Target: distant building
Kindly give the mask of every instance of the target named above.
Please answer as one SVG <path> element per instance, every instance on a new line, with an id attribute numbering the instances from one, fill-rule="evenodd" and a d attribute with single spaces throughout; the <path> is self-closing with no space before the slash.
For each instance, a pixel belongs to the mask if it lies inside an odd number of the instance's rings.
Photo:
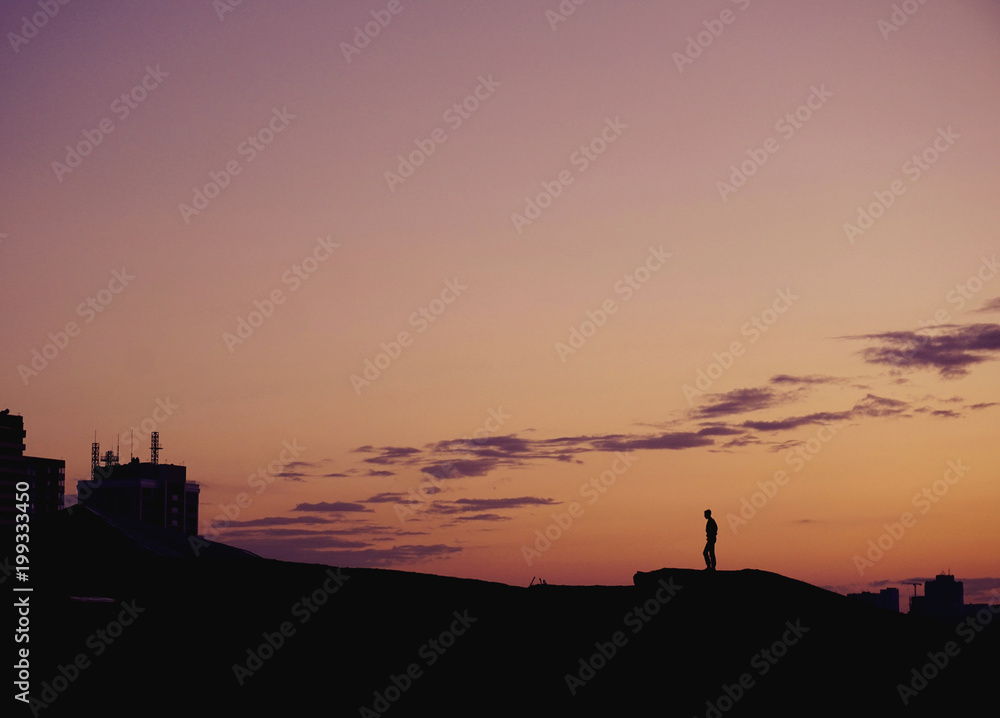
<path id="1" fill-rule="evenodd" d="M 860 593 L 856 593 L 848 594 L 848 597 L 891 612 L 899 613 L 899 590 L 896 588 L 886 588 L 877 593 L 865 591 Z"/>
<path id="2" fill-rule="evenodd" d="M 110 451 L 103 456 L 103 466 L 99 465 L 99 447 L 95 442 L 92 449 L 92 479 L 77 481 L 78 502 L 99 511 L 126 517 L 145 523 L 179 531 L 189 536 L 197 535 L 200 486 L 196 483 L 186 481 L 186 466 L 158 463 L 158 432 L 152 432 L 152 461 L 142 464 L 136 457 L 127 464 L 119 464 L 117 455 Z"/>
<path id="3" fill-rule="evenodd" d="M 952 621 L 956 621 L 963 615 L 964 597 L 964 591 L 963 582 L 955 580 L 954 575 L 944 574 L 938 574 L 934 580 L 924 582 L 924 596 L 912 596 L 910 600 L 910 614 Z"/>
<path id="4" fill-rule="evenodd" d="M 12 414 L 6 409 L 0 412 L 0 525 L 15 524 L 17 484 L 25 481 L 28 485 L 28 514 L 57 511 L 63 507 L 65 476 L 65 460 L 24 456 L 26 433 L 24 429 L 22 416 Z"/>

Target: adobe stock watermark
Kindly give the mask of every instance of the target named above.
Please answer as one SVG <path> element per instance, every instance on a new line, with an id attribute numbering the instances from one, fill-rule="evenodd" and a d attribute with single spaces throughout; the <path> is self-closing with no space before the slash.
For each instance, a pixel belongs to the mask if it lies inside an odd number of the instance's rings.
<path id="1" fill-rule="evenodd" d="M 728 197 L 744 186 L 753 175 L 769 161 L 770 157 L 782 148 L 775 137 L 769 137 L 758 147 L 745 150 L 749 158 L 730 166 L 729 182 L 717 181 L 716 185 L 721 197 L 724 202 L 728 201 Z M 826 89 L 825 84 L 818 86 L 812 85 L 810 94 L 802 104 L 793 112 L 786 113 L 776 121 L 774 128 L 785 141 L 790 141 L 801 128 L 833 97 L 833 93 Z"/>
<path id="2" fill-rule="evenodd" d="M 235 9 L 243 4 L 244 0 L 213 0 L 212 6 L 215 11 L 220 22 L 224 21 L 226 19 L 226 15 L 235 11 Z"/>
<path id="3" fill-rule="evenodd" d="M 85 129 L 81 131 L 82 139 L 71 145 L 66 144 L 64 162 L 53 161 L 51 165 L 58 182 L 63 182 L 64 178 L 82 165 L 85 158 L 91 155 L 98 146 L 102 144 L 106 136 L 110 135 L 116 128 L 114 121 L 109 117 L 103 117 L 93 129 Z M 153 91 L 157 89 L 169 74 L 161 70 L 159 64 L 154 67 L 146 65 L 146 72 L 134 86 L 111 102 L 109 109 L 120 121 L 125 121 Z"/>
<path id="4" fill-rule="evenodd" d="M 39 715 L 41 710 L 48 708 L 80 678 L 83 672 L 93 665 L 93 659 L 102 655 L 113 645 L 146 609 L 137 605 L 136 600 L 120 602 L 120 611 L 117 618 L 112 620 L 87 637 L 84 644 L 89 650 L 78 653 L 70 663 L 57 665 L 57 674 L 50 679 L 42 681 L 37 697 L 29 697 L 30 684 L 28 672 L 30 663 L 27 648 L 18 649 L 19 662 L 14 664 L 18 680 L 14 682 L 15 688 L 21 692 L 15 694 L 15 699 L 27 704 L 31 709 L 33 715 Z"/>
<path id="5" fill-rule="evenodd" d="M 147 446 L 152 432 L 157 431 L 162 424 L 178 410 L 180 406 L 172 402 L 168 396 L 164 399 L 157 398 L 156 405 L 151 414 L 125 432 L 119 434 L 119 445 L 123 443 L 131 448 Z"/>
<path id="6" fill-rule="evenodd" d="M 908 682 L 896 684 L 897 692 L 904 706 L 908 706 L 912 700 L 946 669 L 961 652 L 962 647 L 971 643 L 993 622 L 1000 613 L 1000 590 L 991 589 L 993 600 L 987 603 L 986 607 L 978 610 L 975 615 L 963 619 L 956 627 L 956 635 L 962 639 L 962 645 L 953 640 L 946 641 L 941 651 L 929 651 L 927 655 L 928 661 L 920 666 L 911 668 Z"/>
<path id="7" fill-rule="evenodd" d="M 751 318 L 741 326 L 741 335 L 750 338 L 746 346 L 740 341 L 733 341 L 723 353 L 712 352 L 712 361 L 705 366 L 697 369 L 693 387 L 688 384 L 682 385 L 681 389 L 690 406 L 694 407 L 694 398 L 703 396 L 725 372 L 733 366 L 736 359 L 744 355 L 747 347 L 757 342 L 765 332 L 778 321 L 779 317 L 787 312 L 801 296 L 793 294 L 790 287 L 783 290 L 778 288 L 775 292 L 776 297 L 770 306 Z"/>
<path id="8" fill-rule="evenodd" d="M 586 3 L 588 0 L 561 0 L 555 8 L 546 10 L 544 15 L 552 31 L 556 31 L 560 23 L 566 22 L 576 11 L 578 7 Z"/>
<path id="9" fill-rule="evenodd" d="M 68 321 L 61 330 L 47 334 L 49 341 L 40 348 L 34 348 L 31 353 L 31 358 L 27 364 L 18 364 L 17 373 L 25 386 L 62 353 L 66 350 L 72 340 L 81 334 L 82 326 L 75 321 Z M 76 312 L 83 320 L 84 325 L 89 324 L 112 303 L 115 297 L 122 292 L 135 277 L 123 269 L 112 271 L 112 277 L 107 286 L 85 300 L 76 307 Z"/>
<path id="10" fill-rule="evenodd" d="M 911 512 L 903 512 L 898 522 L 883 524 L 884 532 L 874 539 L 869 539 L 866 545 L 868 550 L 863 554 L 854 554 L 853 561 L 859 575 L 863 575 L 865 570 L 872 567 L 890 551 L 917 522 L 917 517 Z M 948 462 L 942 477 L 923 489 L 912 497 L 911 502 L 921 515 L 925 515 L 971 468 L 962 464 L 961 459 Z"/>
<path id="11" fill-rule="evenodd" d="M 379 718 L 387 712 L 393 704 L 397 703 L 416 681 L 423 677 L 425 668 L 433 666 L 479 619 L 470 615 L 467 609 L 460 612 L 456 610 L 452 612 L 453 619 L 447 628 L 420 646 L 417 652 L 418 658 L 422 659 L 423 665 L 419 661 L 412 662 L 399 674 L 390 674 L 386 681 L 385 689 L 373 691 L 373 699 L 370 707 L 366 705 L 359 708 L 359 713 L 362 718 Z"/>
<path id="12" fill-rule="evenodd" d="M 60 8 L 68 4 L 71 0 L 38 0 L 37 5 L 40 9 L 29 16 L 23 16 L 19 34 L 14 32 L 8 32 L 7 37 L 15 54 L 19 53 L 21 47 L 37 37 L 41 29 L 48 25 L 49 21 L 60 12 Z"/>
<path id="13" fill-rule="evenodd" d="M 714 700 L 705 700 L 705 718 L 720 718 L 732 709 L 757 684 L 757 680 L 768 674 L 773 667 L 789 653 L 791 647 L 796 645 L 811 629 L 803 624 L 801 619 L 785 622 L 785 629 L 780 638 L 754 655 L 750 661 L 750 666 L 756 673 L 748 671 L 741 674 L 733 684 L 723 684 L 720 695 Z"/>
<path id="14" fill-rule="evenodd" d="M 686 37 L 687 43 L 683 53 L 675 51 L 672 56 L 679 73 L 683 73 L 685 66 L 693 64 L 723 33 L 727 25 L 731 25 L 737 20 L 737 15 L 731 9 L 725 8 L 716 19 L 706 20 L 702 23 L 705 29 L 692 36 Z M 744 11 L 751 5 L 751 0 L 731 0 L 732 3 L 738 6 L 740 11 Z"/>
<path id="15" fill-rule="evenodd" d="M 963 281 L 956 285 L 944 297 L 945 302 L 955 305 L 955 311 L 961 312 L 972 299 L 984 289 L 985 285 L 993 279 L 1000 271 L 1000 264 L 995 253 L 991 258 L 983 254 L 979 268 Z M 917 325 L 920 329 L 951 322 L 951 316 L 945 307 L 941 307 L 934 312 L 931 320 L 919 320 Z"/>
<path id="16" fill-rule="evenodd" d="M 917 328 L 913 333 L 913 342 L 908 346 L 897 349 L 886 361 L 892 364 L 906 366 L 935 339 L 933 330 L 936 326 L 950 323 L 952 319 L 947 307 L 941 306 L 933 314 L 929 320 L 917 320 Z M 992 280 L 1000 270 L 995 253 L 992 257 L 982 256 L 979 268 L 965 280 L 946 293 L 943 301 L 956 305 L 956 311 L 962 311 L 966 304 L 982 291 L 986 283 Z"/>
<path id="17" fill-rule="evenodd" d="M 112 474 L 114 469 L 113 465 L 97 465 L 93 470 L 89 479 L 77 482 L 77 499 L 76 503 L 66 506 L 65 511 L 70 515 L 79 506 L 84 505 L 93 492 L 101 486 L 104 480 Z"/>
<path id="18" fill-rule="evenodd" d="M 582 503 L 573 500 L 564 512 L 551 512 L 552 521 L 543 530 L 536 529 L 533 545 L 523 544 L 520 550 L 523 558 L 529 566 L 551 548 L 555 542 L 571 529 L 575 521 L 581 518 L 586 511 Z M 616 451 L 614 461 L 599 475 L 582 484 L 579 489 L 580 497 L 587 499 L 588 505 L 592 505 L 616 483 L 619 477 L 625 474 L 639 458 L 633 454 L 628 455 Z"/>
<path id="19" fill-rule="evenodd" d="M 264 631 L 261 635 L 261 642 L 257 645 L 245 649 L 246 659 L 241 663 L 233 664 L 231 669 L 238 684 L 242 687 L 249 679 L 263 668 L 268 660 L 274 657 L 277 651 L 284 647 L 289 639 L 296 635 L 297 627 L 291 620 L 285 620 L 273 631 Z M 290 613 L 297 618 L 300 626 L 308 622 L 343 586 L 352 577 L 342 573 L 340 568 L 326 568 L 325 579 L 321 585 L 307 595 L 303 595 L 290 609 Z"/>
<path id="20" fill-rule="evenodd" d="M 620 630 L 612 633 L 608 641 L 598 641 L 594 643 L 595 651 L 590 656 L 578 658 L 576 673 L 564 673 L 564 681 L 572 697 L 590 681 L 597 677 L 598 671 L 602 670 L 628 643 L 631 636 Z M 624 625 L 631 629 L 632 636 L 639 633 L 671 600 L 684 587 L 675 583 L 672 575 L 669 579 L 660 578 L 655 593 L 640 604 L 636 605 L 623 618 Z"/>
<path id="21" fill-rule="evenodd" d="M 360 374 L 351 374 L 349 381 L 356 394 L 360 396 L 362 390 L 380 377 L 401 355 L 403 350 L 413 345 L 416 337 L 406 330 L 401 330 L 389 341 L 380 343 L 380 351 L 372 358 L 366 358 L 363 363 L 364 367 Z M 422 335 L 469 286 L 461 284 L 457 278 L 444 281 L 444 287 L 438 295 L 410 315 L 408 324 L 416 330 L 416 335 Z"/>
<path id="22" fill-rule="evenodd" d="M 354 55 L 360 54 L 362 50 L 369 46 L 374 39 L 380 35 L 382 31 L 390 25 L 395 17 L 402 13 L 405 8 L 401 0 L 390 0 L 383 9 L 374 9 L 369 12 L 372 19 L 361 25 L 354 26 L 354 34 L 351 42 L 341 42 L 339 46 L 347 63 L 351 63 Z"/>
<path id="23" fill-rule="evenodd" d="M 0 586 L 13 576 L 15 571 L 13 563 L 9 555 L 0 562 Z"/>
<path id="24" fill-rule="evenodd" d="M 244 169 L 239 159 L 231 159 L 218 171 L 213 170 L 208 173 L 209 181 L 200 187 L 193 187 L 191 203 L 178 203 L 178 209 L 185 224 L 190 224 L 191 219 L 207 209 L 210 203 L 221 194 Z M 297 116 L 288 112 L 287 107 L 281 109 L 273 108 L 268 122 L 256 132 L 246 137 L 236 148 L 237 155 L 245 158 L 246 165 L 253 162 L 291 123 Z"/>
<path id="25" fill-rule="evenodd" d="M 239 492 L 232 503 L 219 504 L 220 512 L 206 526 L 198 536 L 189 537 L 189 543 L 195 555 L 199 556 L 202 549 L 210 546 L 205 537 L 214 539 L 220 536 L 220 530 L 229 526 L 231 521 L 237 520 L 244 510 L 249 508 L 254 503 L 254 497 L 245 492 Z M 248 476 L 246 482 L 249 487 L 256 489 L 255 494 L 259 496 L 283 473 L 287 465 L 295 461 L 306 448 L 298 443 L 297 438 L 291 441 L 285 440 L 277 458 Z"/>
<path id="26" fill-rule="evenodd" d="M 915 15 L 928 0 L 903 0 L 903 2 L 892 5 L 892 12 L 887 20 L 881 19 L 876 22 L 876 26 L 885 41 L 892 33 L 897 32 Z"/>
<path id="27" fill-rule="evenodd" d="M 790 482 L 791 476 L 783 469 L 776 470 L 770 480 L 755 482 L 758 490 L 747 496 L 741 497 L 739 515 L 729 512 L 725 518 L 734 535 L 751 520 L 777 495 L 781 488 Z M 784 462 L 794 468 L 795 473 L 800 472 L 823 448 L 839 431 L 832 423 L 821 426 L 813 437 L 795 447 L 788 449 L 784 455 Z"/>
<path id="28" fill-rule="evenodd" d="M 417 167 L 421 166 L 436 150 L 438 145 L 443 144 L 448 138 L 448 131 L 443 127 L 438 127 L 431 131 L 426 139 L 417 139 L 412 143 L 417 147 L 405 155 L 399 154 L 395 173 L 389 169 L 383 173 L 391 192 L 395 192 L 397 186 L 403 183 L 413 175 Z M 453 104 L 442 114 L 442 119 L 452 131 L 459 129 L 501 85 L 491 75 L 487 77 L 479 76 L 478 82 L 471 92 L 462 100 Z"/>
<path id="29" fill-rule="evenodd" d="M 587 171 L 592 165 L 622 134 L 629 127 L 616 116 L 614 120 L 607 118 L 601 131 L 587 143 L 582 145 L 569 156 L 569 164 L 576 169 L 576 176 L 569 167 L 557 173 L 555 179 L 541 182 L 541 191 L 533 197 L 525 197 L 523 211 L 511 213 L 510 218 L 517 233 L 522 234 L 525 228 L 541 217 L 543 211 L 549 208 L 575 180 L 578 175 Z"/>
<path id="30" fill-rule="evenodd" d="M 445 463 L 431 472 L 423 472 L 429 476 L 422 480 L 418 487 L 409 489 L 410 500 L 406 502 L 396 502 L 393 507 L 401 524 L 418 512 L 429 508 L 433 502 L 433 495 L 443 487 L 443 480 L 460 476 L 455 467 L 458 462 L 475 459 L 476 455 L 473 451 Z M 488 415 L 482 426 L 463 438 L 462 443 L 471 446 L 483 445 L 490 436 L 495 434 L 511 417 L 502 407 L 488 409 Z"/>
<path id="31" fill-rule="evenodd" d="M 613 297 L 608 297 L 600 304 L 598 309 L 585 311 L 586 319 L 578 326 L 569 327 L 567 342 L 555 342 L 555 351 L 564 365 L 569 358 L 582 348 L 587 341 L 596 334 L 598 330 L 606 324 L 610 315 L 615 314 L 620 307 Z M 628 302 L 664 265 L 667 259 L 673 256 L 660 245 L 659 249 L 650 245 L 647 257 L 633 270 L 614 283 L 613 289 L 616 295 L 620 295 L 622 303 Z"/>
<path id="32" fill-rule="evenodd" d="M 317 237 L 314 249 L 301 260 L 283 272 L 280 277 L 281 283 L 289 287 L 287 294 L 279 287 L 270 291 L 263 300 L 254 299 L 252 303 L 253 309 L 246 314 L 237 317 L 235 330 L 231 332 L 222 332 L 222 340 L 231 355 L 236 347 L 247 341 L 260 326 L 275 313 L 277 306 L 284 304 L 289 295 L 299 290 L 318 270 L 322 263 L 328 260 L 340 245 L 331 241 L 331 235 Z"/>
<path id="33" fill-rule="evenodd" d="M 908 188 L 902 179 L 895 179 L 888 184 L 888 189 L 872 192 L 876 200 L 865 206 L 857 206 L 856 224 L 844 222 L 843 230 L 850 243 L 855 244 L 856 238 L 863 236 L 894 204 L 897 198 L 903 195 Z M 950 150 L 961 135 L 953 131 L 950 124 L 947 129 L 938 128 L 937 135 L 926 148 L 919 153 L 911 156 L 901 167 L 901 173 L 913 184 L 919 181 L 929 169 L 939 161 L 942 155 Z"/>

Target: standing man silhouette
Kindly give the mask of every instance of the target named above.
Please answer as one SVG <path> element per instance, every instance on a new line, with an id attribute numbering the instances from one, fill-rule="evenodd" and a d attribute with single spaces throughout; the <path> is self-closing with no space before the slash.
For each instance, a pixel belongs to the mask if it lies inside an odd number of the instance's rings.
<path id="1" fill-rule="evenodd" d="M 711 510 L 705 510 L 704 515 L 707 520 L 706 527 L 706 544 L 703 553 L 706 563 L 706 570 L 715 570 L 716 566 L 715 544 L 717 539 L 718 527 L 716 522 L 711 516 Z"/>

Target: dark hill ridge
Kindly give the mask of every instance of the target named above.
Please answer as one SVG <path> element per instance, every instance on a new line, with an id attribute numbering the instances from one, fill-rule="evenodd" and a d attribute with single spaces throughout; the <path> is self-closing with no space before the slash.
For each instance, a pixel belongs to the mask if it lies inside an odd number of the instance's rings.
<path id="1" fill-rule="evenodd" d="M 966 647 L 905 708 L 895 687 L 956 636 L 953 629 L 878 610 L 799 581 L 758 570 L 706 572 L 675 568 L 636 574 L 633 586 L 538 586 L 522 588 L 495 583 L 404 572 L 288 563 L 246 556 L 167 558 L 150 547 L 151 556 L 105 536 L 103 546 L 79 534 L 73 543 L 59 533 L 75 521 L 49 527 L 49 543 L 40 542 L 34 563 L 48 578 L 36 586 L 33 621 L 39 632 L 32 675 L 35 696 L 81 654 L 87 666 L 45 698 L 58 697 L 41 715 L 77 714 L 87 708 L 109 716 L 182 711 L 187 715 L 243 714 L 338 715 L 684 715 L 931 715 L 942 709 L 951 713 L 977 699 L 991 700 L 987 681 L 996 679 L 997 633 L 993 625 Z M 73 595 L 110 598 L 102 602 L 72 600 Z"/>

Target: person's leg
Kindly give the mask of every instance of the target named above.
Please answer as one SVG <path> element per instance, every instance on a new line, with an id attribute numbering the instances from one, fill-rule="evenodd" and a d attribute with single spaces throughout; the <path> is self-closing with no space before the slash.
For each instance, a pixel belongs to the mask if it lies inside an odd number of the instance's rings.
<path id="1" fill-rule="evenodd" d="M 706 564 L 706 568 L 712 568 L 712 557 L 714 552 L 714 548 L 712 543 L 709 539 L 706 544 L 703 552 L 703 556 L 705 560 Z"/>
<path id="2" fill-rule="evenodd" d="M 709 564 L 712 569 L 716 568 L 715 542 L 714 539 L 709 542 L 708 547 L 708 553 L 710 560 L 710 564 Z"/>

